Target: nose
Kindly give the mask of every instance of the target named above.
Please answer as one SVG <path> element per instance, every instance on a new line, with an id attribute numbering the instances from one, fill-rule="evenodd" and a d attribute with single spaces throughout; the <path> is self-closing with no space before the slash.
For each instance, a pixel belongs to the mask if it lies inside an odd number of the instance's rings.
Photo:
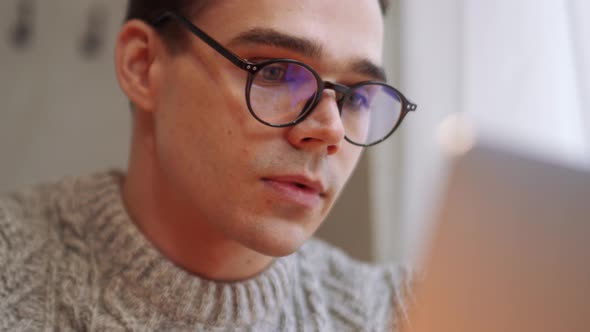
<path id="1" fill-rule="evenodd" d="M 287 138 L 291 145 L 299 149 L 304 149 L 322 152 L 324 149 L 328 155 L 336 154 L 340 149 L 344 141 L 345 131 L 340 115 L 339 109 L 337 105 L 335 90 L 324 90 L 320 101 L 306 118 L 298 124 L 288 129 Z"/>

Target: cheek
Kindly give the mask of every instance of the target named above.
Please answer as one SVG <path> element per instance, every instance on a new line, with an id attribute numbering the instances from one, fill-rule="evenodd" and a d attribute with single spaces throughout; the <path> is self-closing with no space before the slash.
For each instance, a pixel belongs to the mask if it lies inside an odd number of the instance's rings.
<path id="1" fill-rule="evenodd" d="M 242 129 L 248 118 L 248 113 L 239 77 L 233 77 L 236 73 L 229 73 L 225 76 L 219 75 L 215 78 L 211 77 L 207 71 L 201 70 L 182 70 L 182 63 L 170 71 L 169 79 L 166 83 L 166 87 L 159 97 L 161 102 L 158 106 L 157 122 L 162 123 L 161 128 L 162 132 L 179 131 L 178 135 L 170 134 L 176 136 L 181 136 L 183 141 L 202 146 L 201 142 L 211 145 L 216 145 L 223 149 L 223 144 L 230 144 L 243 138 L 244 133 Z M 184 68 L 194 68 L 190 66 L 185 64 Z"/>
<path id="2" fill-rule="evenodd" d="M 206 187 L 205 183 L 218 183 L 232 180 L 236 183 L 241 169 L 248 168 L 254 154 L 249 145 L 244 144 L 248 139 L 246 129 L 249 114 L 243 105 L 238 93 L 207 87 L 208 94 L 190 93 L 194 91 L 205 91 L 203 86 L 185 84 L 185 90 L 171 91 L 156 114 L 155 131 L 158 162 L 166 173 L 177 178 L 175 182 L 185 182 L 193 187 Z"/>

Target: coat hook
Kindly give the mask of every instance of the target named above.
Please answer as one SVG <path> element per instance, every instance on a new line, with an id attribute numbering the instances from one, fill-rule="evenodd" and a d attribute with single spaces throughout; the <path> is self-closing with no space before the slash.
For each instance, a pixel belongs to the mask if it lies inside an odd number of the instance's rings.
<path id="1" fill-rule="evenodd" d="M 35 8 L 33 0 L 22 0 L 18 2 L 17 9 L 17 20 L 11 30 L 10 37 L 13 46 L 18 49 L 23 49 L 30 45 L 32 40 Z"/>
<path id="2" fill-rule="evenodd" d="M 95 58 L 100 52 L 103 47 L 107 24 L 107 16 L 108 14 L 106 8 L 102 5 L 96 4 L 90 10 L 87 22 L 87 27 L 79 43 L 79 49 L 81 53 L 85 58 L 90 59 Z"/>

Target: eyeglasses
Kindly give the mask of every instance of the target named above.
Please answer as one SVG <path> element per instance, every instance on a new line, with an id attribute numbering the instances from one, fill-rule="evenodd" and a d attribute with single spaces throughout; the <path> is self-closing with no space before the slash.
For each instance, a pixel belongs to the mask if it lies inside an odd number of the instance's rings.
<path id="1" fill-rule="evenodd" d="M 165 12 L 150 23 L 156 28 L 171 19 L 178 21 L 195 35 L 235 65 L 248 73 L 246 85 L 246 102 L 251 115 L 260 122 L 271 127 L 284 127 L 293 126 L 303 121 L 315 108 L 321 100 L 323 90 L 330 89 L 335 91 L 337 104 L 345 132 L 345 139 L 352 144 L 365 147 L 371 146 L 381 142 L 390 136 L 398 128 L 408 112 L 417 110 L 417 105 L 410 102 L 403 94 L 393 87 L 382 82 L 372 81 L 361 82 L 350 87 L 323 80 L 315 70 L 305 63 L 290 59 L 275 59 L 258 62 L 253 62 L 240 58 L 193 24 L 187 19 L 173 12 Z"/>

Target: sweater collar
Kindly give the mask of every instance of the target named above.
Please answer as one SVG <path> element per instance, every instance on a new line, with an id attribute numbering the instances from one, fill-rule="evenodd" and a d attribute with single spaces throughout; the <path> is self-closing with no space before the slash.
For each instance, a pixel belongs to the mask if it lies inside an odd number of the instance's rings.
<path id="1" fill-rule="evenodd" d="M 82 191 L 77 195 L 82 206 L 86 206 L 87 231 L 94 235 L 90 239 L 102 277 L 107 278 L 113 294 L 123 300 L 128 310 L 145 310 L 144 306 L 154 307 L 168 318 L 190 324 L 202 323 L 211 326 L 250 326 L 262 319 L 266 319 L 277 313 L 285 300 L 291 297 L 296 267 L 295 255 L 276 259 L 270 267 L 256 277 L 241 282 L 227 283 L 213 281 L 198 277 L 177 266 L 161 254 L 144 236 L 128 215 L 122 200 L 121 189 L 124 176 L 121 172 L 112 172 L 93 176 L 92 188 Z"/>

